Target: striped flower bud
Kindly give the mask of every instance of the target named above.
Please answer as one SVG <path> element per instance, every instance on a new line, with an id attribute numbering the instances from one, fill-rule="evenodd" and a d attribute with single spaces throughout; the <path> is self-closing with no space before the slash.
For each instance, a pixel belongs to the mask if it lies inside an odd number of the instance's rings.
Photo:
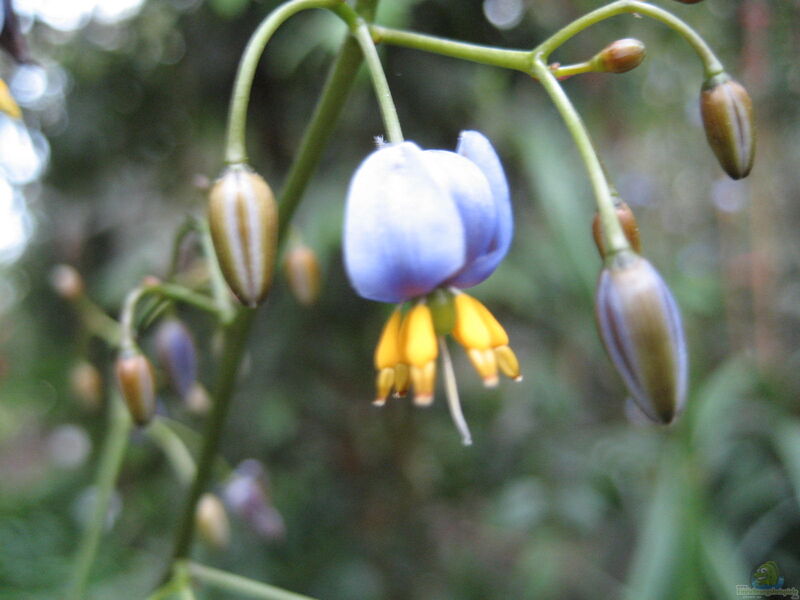
<path id="1" fill-rule="evenodd" d="M 229 166 L 210 191 L 208 212 L 212 238 L 222 272 L 230 288 L 242 303 L 250 307 L 255 307 L 265 298 L 270 288 L 276 252 L 278 215 L 276 203 L 272 192 L 265 180 L 246 165 Z"/>
<path id="2" fill-rule="evenodd" d="M 734 80 L 726 72 L 706 80 L 703 86 L 700 98 L 701 113 L 707 140 L 722 167 L 731 178 L 738 179 L 746 177 L 752 168 L 755 152 L 755 132 L 752 102 L 749 95 L 743 86 Z"/>
<path id="3" fill-rule="evenodd" d="M 140 352 L 136 350 L 124 350 L 117 359 L 115 367 L 118 383 L 132 418 L 137 425 L 144 426 L 151 420 L 155 412 L 155 380 L 152 366 L 149 360 Z"/>
<path id="4" fill-rule="evenodd" d="M 641 245 L 638 223 L 630 207 L 624 201 L 620 200 L 614 204 L 616 215 L 619 220 L 625 235 L 632 248 L 636 253 L 640 253 Z M 598 213 L 596 213 L 592 223 L 592 233 L 596 246 L 601 257 L 605 257 L 604 237 L 602 231 L 602 224 Z"/>
<path id="5" fill-rule="evenodd" d="M 284 266 L 290 289 L 296 300 L 306 307 L 315 303 L 319 295 L 320 289 L 320 267 L 315 252 L 309 247 L 301 243 L 295 243 L 287 252 L 284 261 Z"/>
<path id="6" fill-rule="evenodd" d="M 593 57 L 592 61 L 592 65 L 595 71 L 617 73 L 623 73 L 631 70 L 635 68 L 644 60 L 646 53 L 646 49 L 644 43 L 634 38 L 627 38 L 614 41 Z"/>
<path id="7" fill-rule="evenodd" d="M 688 359 L 679 310 L 669 289 L 658 273 L 647 260 L 631 252 L 615 255 L 600 274 L 596 295 L 596 315 L 599 332 L 608 354 L 637 405 L 649 419 L 664 424 L 671 423 L 683 409 L 686 398 Z"/>
<path id="8" fill-rule="evenodd" d="M 194 341 L 191 333 L 181 321 L 175 318 L 168 318 L 161 322 L 156 333 L 155 344 L 160 363 L 165 368 L 172 386 L 179 395 L 184 398 L 188 395 L 197 378 L 197 356 Z"/>
<path id="9" fill-rule="evenodd" d="M 230 541 L 230 526 L 226 511 L 222 502 L 214 493 L 204 493 L 198 501 L 195 512 L 196 526 L 199 534 L 203 541 L 213 548 L 220 549 L 226 548 Z"/>

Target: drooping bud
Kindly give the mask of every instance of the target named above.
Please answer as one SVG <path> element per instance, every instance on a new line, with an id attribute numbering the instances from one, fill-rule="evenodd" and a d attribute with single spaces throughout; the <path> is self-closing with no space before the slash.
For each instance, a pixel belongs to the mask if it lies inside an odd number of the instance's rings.
<path id="1" fill-rule="evenodd" d="M 246 522 L 255 533 L 264 539 L 269 540 L 283 539 L 286 533 L 286 527 L 282 516 L 274 506 L 271 501 L 266 473 L 260 463 L 253 459 L 247 459 L 238 465 L 224 489 L 223 497 L 231 512 Z"/>
<path id="2" fill-rule="evenodd" d="M 204 493 L 198 501 L 195 514 L 197 530 L 203 540 L 210 546 L 217 549 L 223 549 L 227 547 L 230 541 L 230 526 L 226 511 L 221 500 L 214 493 Z"/>
<path id="3" fill-rule="evenodd" d="M 102 397 L 102 378 L 97 368 L 86 360 L 81 360 L 72 367 L 69 374 L 69 382 L 71 393 L 87 408 L 92 410 L 99 407 Z"/>
<path id="4" fill-rule="evenodd" d="M 599 333 L 613 364 L 623 379 L 633 399 L 645 415 L 652 420 L 664 424 L 672 422 L 685 406 L 688 365 L 688 358 L 679 309 L 669 289 L 659 274 L 647 260 L 634 253 L 625 252 L 615 255 L 609 264 L 601 271 L 596 294 L 596 314 Z"/>
<path id="5" fill-rule="evenodd" d="M 188 395 L 197 377 L 197 354 L 192 334 L 182 322 L 176 318 L 169 318 L 162 321 L 157 330 L 155 340 L 157 352 L 161 365 L 165 368 L 172 386 L 179 395 L 184 398 Z"/>
<path id="6" fill-rule="evenodd" d="M 152 418 L 155 412 L 155 380 L 153 370 L 149 360 L 140 352 L 136 350 L 123 350 L 117 359 L 115 367 L 117 379 L 124 399 L 134 422 L 140 426 L 146 425 Z"/>
<path id="7" fill-rule="evenodd" d="M 752 168 L 755 152 L 755 132 L 752 102 L 745 88 L 725 73 L 707 79 L 703 86 L 700 98 L 701 113 L 707 140 L 722 167 L 731 178 L 738 179 L 746 177 Z"/>
<path id="8" fill-rule="evenodd" d="M 315 303 L 319 295 L 320 289 L 320 269 L 316 255 L 310 247 L 300 243 L 296 243 L 287 251 L 284 261 L 284 265 L 290 289 L 296 300 L 306 307 Z"/>
<path id="9" fill-rule="evenodd" d="M 80 274 L 74 267 L 65 264 L 61 264 L 54 267 L 50 274 L 50 282 L 55 292 L 64 299 L 72 301 L 80 297 L 84 292 L 84 284 L 83 279 Z"/>
<path id="10" fill-rule="evenodd" d="M 246 165 L 229 166 L 210 190 L 208 216 L 214 245 L 222 272 L 230 288 L 242 303 L 253 308 L 265 298 L 270 288 L 276 252 L 278 215 L 276 203 L 272 192 L 265 180 Z"/>
<path id="11" fill-rule="evenodd" d="M 638 254 L 641 250 L 641 244 L 638 224 L 634 214 L 628 205 L 624 201 L 620 200 L 615 202 L 615 211 L 622 227 L 624 233 L 633 250 Z M 599 214 L 600 213 L 596 213 L 592 223 L 592 233 L 596 246 L 601 257 L 605 258 L 605 252 L 604 237 L 602 231 L 602 225 Z"/>
<path id="12" fill-rule="evenodd" d="M 646 49 L 644 43 L 634 38 L 625 38 L 613 42 L 607 46 L 593 57 L 591 63 L 595 71 L 601 72 L 622 73 L 629 71 L 637 67 L 644 60 L 646 53 Z"/>

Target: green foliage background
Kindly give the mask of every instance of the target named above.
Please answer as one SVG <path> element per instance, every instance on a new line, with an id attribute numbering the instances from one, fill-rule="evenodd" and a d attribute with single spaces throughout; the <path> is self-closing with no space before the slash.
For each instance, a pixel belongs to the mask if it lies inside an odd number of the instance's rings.
<path id="1" fill-rule="evenodd" d="M 235 518 L 233 544 L 223 553 L 198 547 L 195 556 L 204 562 L 322 599 L 380 599 L 733 598 L 736 584 L 749 584 L 751 568 L 775 560 L 789 585 L 800 586 L 800 404 L 800 246 L 796 233 L 800 217 L 800 65 L 800 6 L 792 0 L 710 0 L 694 6 L 659 2 L 697 28 L 754 98 L 759 138 L 755 171 L 741 183 L 728 183 L 706 145 L 697 109 L 701 68 L 684 42 L 658 23 L 629 16 L 616 18 L 580 35 L 552 58 L 565 63 L 586 59 L 614 38 L 637 37 L 647 43 L 648 57 L 640 68 L 621 76 L 586 75 L 563 82 L 589 128 L 607 169 L 640 219 L 645 253 L 669 282 L 683 310 L 691 357 L 691 395 L 687 414 L 670 429 L 631 425 L 624 417 L 624 390 L 601 348 L 593 323 L 593 286 L 600 264 L 588 233 L 593 211 L 589 184 L 567 133 L 539 85 L 521 75 L 394 47 L 381 50 L 406 136 L 427 147 L 453 148 L 460 129 L 480 129 L 494 141 L 512 185 L 517 234 L 509 257 L 489 280 L 474 290 L 508 328 L 526 380 L 485 391 L 462 354 L 454 352 L 459 383 L 476 444 L 462 448 L 441 398 L 427 411 L 394 400 L 381 410 L 372 407 L 372 350 L 388 308 L 356 297 L 345 279 L 340 256 L 341 214 L 349 176 L 383 132 L 366 73 L 362 73 L 294 223 L 323 263 L 323 294 L 317 306 L 302 309 L 291 297 L 281 274 L 259 315 L 222 449 L 231 466 L 251 456 L 267 465 L 273 503 L 286 520 L 286 539 L 266 543 Z M 80 531 L 75 508 L 92 480 L 105 424 L 102 412 L 86 410 L 70 395 L 67 377 L 76 360 L 85 355 L 102 369 L 111 388 L 110 351 L 98 342 L 85 343 L 71 308 L 50 289 L 47 276 L 55 263 L 72 263 L 84 274 L 89 294 L 115 316 L 126 291 L 146 274 L 165 274 L 172 236 L 187 214 L 201 214 L 205 197 L 192 182 L 219 173 L 228 96 L 239 55 L 255 25 L 277 2 L 149 0 L 136 16 L 113 26 L 95 22 L 67 37 L 36 23 L 29 35 L 36 58 L 69 74 L 65 121 L 43 130 L 51 145 L 50 170 L 27 194 L 37 229 L 24 257 L 0 270 L 5 297 L 0 324 L 0 600 L 58 598 Z M 251 102 L 248 143 L 252 164 L 279 190 L 344 29 L 333 17 L 316 11 L 294 18 L 275 36 L 259 69 Z M 91 599 L 144 598 L 158 581 L 185 492 L 164 457 L 145 435 L 136 434 L 118 484 L 121 513 L 105 536 L 92 577 Z M 385 0 L 376 22 L 479 43 L 526 49 L 600 2 L 585 0 L 527 0 L 521 24 L 505 32 L 491 26 L 477 0 Z M 95 449 L 81 466 L 65 470 L 52 458 L 51 433 L 66 423 L 85 429 Z M 200 379 L 209 384 L 214 372 L 212 322 L 187 310 L 203 359 Z M 165 390 L 163 410 L 192 427 L 202 423 Z M 227 597 L 201 588 L 200 598 Z"/>

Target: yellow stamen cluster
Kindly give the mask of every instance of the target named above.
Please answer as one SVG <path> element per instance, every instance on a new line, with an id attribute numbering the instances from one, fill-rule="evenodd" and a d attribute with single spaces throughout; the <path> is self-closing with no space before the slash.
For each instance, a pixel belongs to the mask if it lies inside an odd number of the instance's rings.
<path id="1" fill-rule="evenodd" d="M 400 307 L 395 310 L 385 325 L 375 352 L 374 361 L 377 372 L 375 405 L 383 405 L 392 389 L 396 398 L 406 395 L 410 384 L 414 389 L 414 402 L 419 405 L 428 405 L 433 401 L 438 351 L 436 331 L 431 311 L 425 301 L 416 303 L 404 316 Z M 504 329 L 485 306 L 475 299 L 457 291 L 454 297 L 455 325 L 452 331 L 454 337 L 465 348 L 472 363 L 487 386 L 495 386 L 498 381 L 498 370 L 516 381 L 521 380 L 518 360 L 508 344 L 508 337 Z"/>

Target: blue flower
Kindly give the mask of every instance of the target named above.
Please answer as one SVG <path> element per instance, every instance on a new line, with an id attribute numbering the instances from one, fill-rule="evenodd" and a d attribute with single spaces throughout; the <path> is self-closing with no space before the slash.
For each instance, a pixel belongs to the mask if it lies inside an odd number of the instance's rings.
<path id="1" fill-rule="evenodd" d="M 360 166 L 353 177 L 348 195 L 344 229 L 344 259 L 348 275 L 354 288 L 362 297 L 383 302 L 401 302 L 425 295 L 437 288 L 451 286 L 466 288 L 482 282 L 493 272 L 507 252 L 513 235 L 513 223 L 507 182 L 498 157 L 488 139 L 477 131 L 466 131 L 461 134 L 456 152 L 437 150 L 423 150 L 411 142 L 387 145 L 372 153 Z"/>
<path id="2" fill-rule="evenodd" d="M 378 371 L 376 404 L 382 404 L 391 389 L 401 396 L 412 383 L 417 404 L 426 404 L 432 401 L 439 336 L 450 333 L 466 348 L 471 360 L 487 385 L 496 385 L 498 369 L 514 379 L 519 379 L 519 367 L 503 329 L 483 304 L 459 291 L 484 281 L 494 271 L 509 249 L 514 229 L 508 186 L 499 158 L 487 138 L 474 130 L 461 133 L 456 152 L 422 149 L 412 142 L 385 145 L 368 156 L 354 174 L 348 193 L 344 226 L 344 261 L 349 280 L 358 294 L 370 300 L 401 304 L 384 327 L 375 355 L 375 366 Z M 401 303 L 416 301 L 405 314 Z"/>

